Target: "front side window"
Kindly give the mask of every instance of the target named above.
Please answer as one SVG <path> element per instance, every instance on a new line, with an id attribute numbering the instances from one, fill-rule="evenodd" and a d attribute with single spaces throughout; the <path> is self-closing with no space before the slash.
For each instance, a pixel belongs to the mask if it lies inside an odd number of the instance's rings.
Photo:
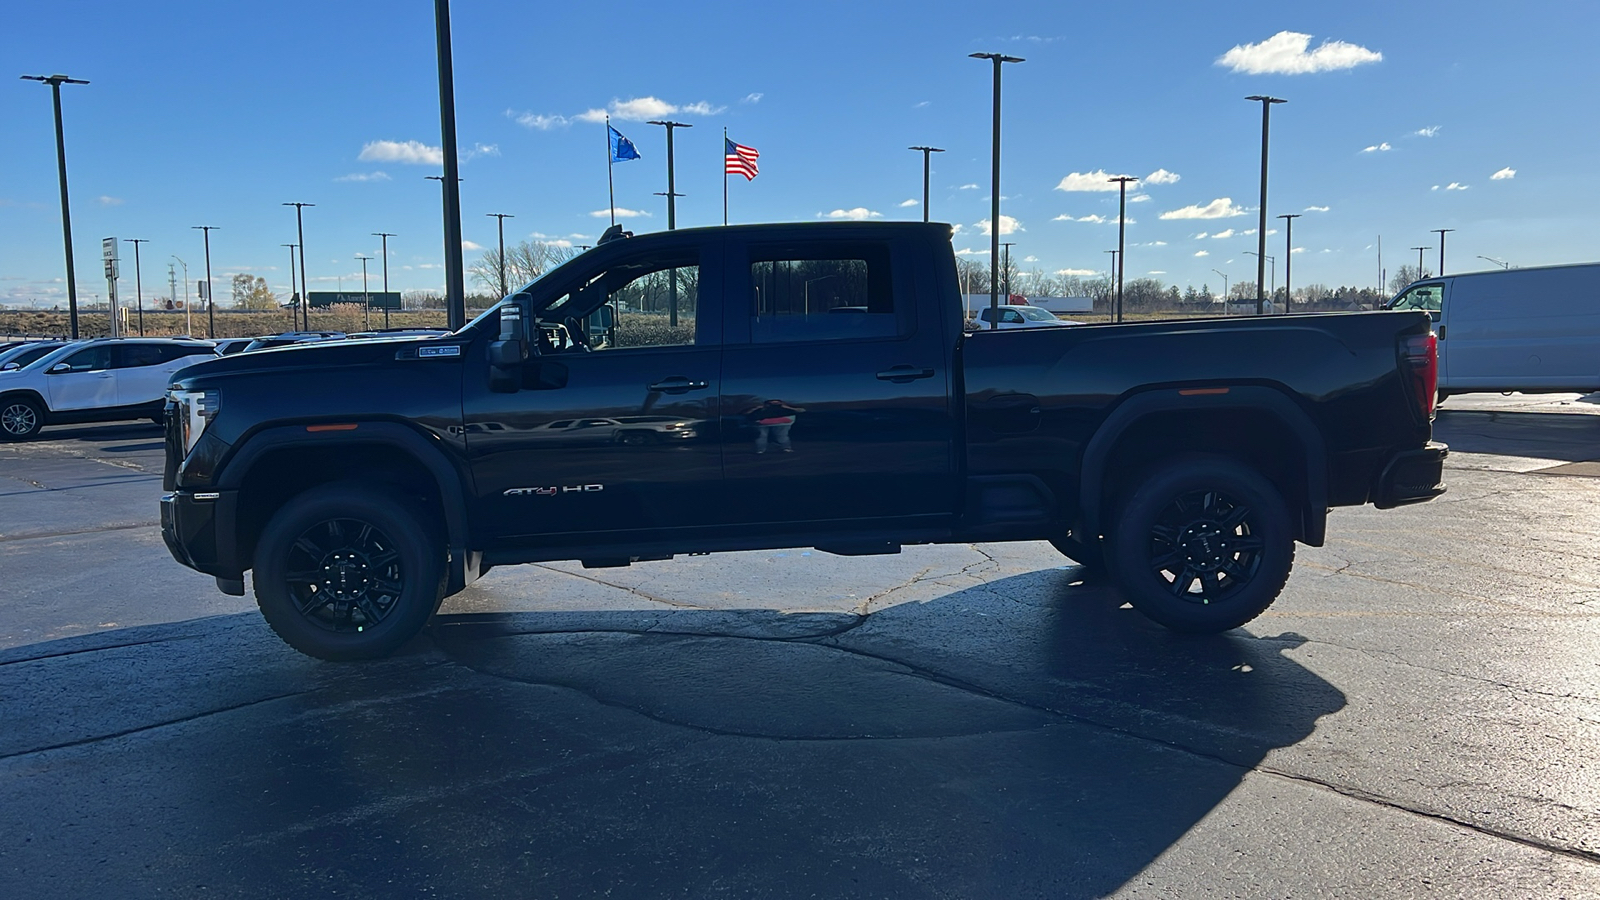
<path id="1" fill-rule="evenodd" d="M 74 373 L 100 371 L 110 368 L 111 347 L 104 345 L 86 348 L 68 356 L 63 362 L 69 368 L 66 370 Z"/>
<path id="2" fill-rule="evenodd" d="M 755 343 L 893 337 L 903 333 L 905 317 L 897 311 L 890 269 L 890 256 L 887 245 L 864 243 L 829 247 L 755 247 L 751 253 L 750 284 L 751 338 Z"/>
<path id="3" fill-rule="evenodd" d="M 1414 287 L 1407 291 L 1395 300 L 1390 308 L 1394 310 L 1423 310 L 1437 314 L 1442 308 L 1443 284 L 1429 284 Z"/>
<path id="4" fill-rule="evenodd" d="M 671 257 L 659 256 L 620 264 L 587 278 L 542 311 L 538 317 L 546 324 L 546 340 L 553 342 L 555 352 L 586 349 L 595 351 L 644 347 L 686 346 L 695 344 L 701 269 L 696 253 L 677 251 Z"/>

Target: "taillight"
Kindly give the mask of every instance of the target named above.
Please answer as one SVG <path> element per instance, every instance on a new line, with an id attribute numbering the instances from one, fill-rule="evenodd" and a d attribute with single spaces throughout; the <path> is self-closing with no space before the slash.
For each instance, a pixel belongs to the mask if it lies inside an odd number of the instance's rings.
<path id="1" fill-rule="evenodd" d="M 1411 380 L 1413 397 L 1423 421 L 1429 421 L 1433 418 L 1437 393 L 1438 373 L 1437 340 L 1433 333 L 1423 335 L 1414 335 L 1403 338 L 1403 360 Z"/>

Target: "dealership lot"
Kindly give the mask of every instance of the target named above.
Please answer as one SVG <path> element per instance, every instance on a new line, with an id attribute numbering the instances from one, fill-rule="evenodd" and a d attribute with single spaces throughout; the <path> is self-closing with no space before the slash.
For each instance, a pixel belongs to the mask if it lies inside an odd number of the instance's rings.
<path id="1" fill-rule="evenodd" d="M 447 603 L 431 632 L 394 660 L 364 665 L 318 664 L 279 644 L 246 598 L 228 597 L 166 555 L 156 523 L 162 435 L 147 423 L 47 429 L 37 443 L 0 445 L 0 827 L 0 896 L 187 893 L 389 895 L 395 893 L 662 896 L 1600 896 L 1600 398 L 1467 395 L 1446 402 L 1435 432 L 1451 446 L 1448 495 L 1386 514 L 1366 508 L 1335 511 L 1325 548 L 1302 548 L 1284 597 L 1248 628 L 1212 638 L 1182 638 L 1150 624 L 1043 544 L 912 547 L 899 556 L 848 558 L 801 550 L 691 557 L 599 571 L 564 563 L 497 570 Z"/>

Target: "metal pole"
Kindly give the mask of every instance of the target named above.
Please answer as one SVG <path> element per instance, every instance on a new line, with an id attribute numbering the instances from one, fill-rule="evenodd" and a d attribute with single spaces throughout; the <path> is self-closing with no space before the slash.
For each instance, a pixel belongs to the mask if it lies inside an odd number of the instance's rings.
<path id="1" fill-rule="evenodd" d="M 1245 99 L 1262 102 L 1262 142 L 1259 219 L 1258 229 L 1257 315 L 1263 315 L 1265 302 L 1264 289 L 1266 258 L 1267 189 L 1268 183 L 1268 141 L 1271 104 L 1285 102 L 1285 100 L 1262 95 L 1253 95 Z"/>
<path id="2" fill-rule="evenodd" d="M 370 331 L 370 295 L 368 288 L 367 263 L 371 258 L 363 255 L 358 255 L 356 258 L 360 260 L 362 264 L 363 280 L 363 289 L 365 329 Z"/>
<path id="3" fill-rule="evenodd" d="M 1229 278 L 1227 274 L 1213 268 L 1212 271 L 1224 278 L 1224 292 L 1223 296 L 1225 313 L 1226 312 L 1228 299 L 1228 290 Z"/>
<path id="4" fill-rule="evenodd" d="M 497 218 L 499 247 L 499 264 L 498 268 L 501 298 L 505 298 L 509 293 L 506 274 L 506 267 L 504 253 L 504 242 L 503 219 L 515 217 L 510 214 L 491 213 L 485 215 Z"/>
<path id="5" fill-rule="evenodd" d="M 668 204 L 668 231 L 675 230 L 675 200 L 679 195 L 675 189 L 674 129 L 680 127 L 693 127 L 692 124 L 666 120 L 651 120 L 646 123 L 666 128 L 667 150 L 668 189 L 666 193 Z M 678 291 L 677 270 L 675 266 L 669 272 L 669 327 L 678 327 Z"/>
<path id="6" fill-rule="evenodd" d="M 383 289 L 386 296 L 389 291 L 389 286 L 387 270 L 387 236 L 395 236 L 394 233 L 371 233 L 375 236 L 380 236 L 382 244 L 381 252 L 383 257 Z M 386 330 L 390 325 L 389 314 L 389 308 L 386 303 L 384 310 L 384 326 Z M 502 258 L 503 256 L 503 236 L 502 238 Z"/>
<path id="7" fill-rule="evenodd" d="M 1011 292 L 1009 280 L 1009 249 L 1016 242 L 1003 242 L 1002 247 L 1004 248 L 1003 257 L 1002 272 L 1004 287 L 1004 293 L 1007 298 L 1008 305 Z"/>
<path id="8" fill-rule="evenodd" d="M 443 210 L 445 236 L 446 298 L 448 313 L 448 326 L 453 332 L 466 325 L 464 296 L 464 268 L 462 258 L 462 235 L 459 194 L 459 162 L 457 151 L 450 30 L 449 0 L 435 0 L 439 77 L 441 126 L 444 173 L 442 184 L 444 189 Z"/>
<path id="9" fill-rule="evenodd" d="M 991 216 L 990 220 L 991 240 L 991 283 L 990 288 L 991 330 L 998 329 L 998 279 L 995 275 L 994 268 L 999 256 L 999 240 L 1001 228 L 1000 212 L 1001 92 L 1001 66 L 1007 62 L 1023 62 L 1023 59 L 995 53 L 971 53 L 970 58 L 990 59 L 993 63 L 993 98 Z"/>
<path id="10" fill-rule="evenodd" d="M 86 80 L 73 79 L 65 75 L 58 74 L 49 76 L 20 76 L 25 80 L 32 80 L 51 85 L 52 91 L 58 163 L 58 174 L 62 213 L 69 309 L 70 337 L 75 340 L 79 338 L 78 312 L 74 262 L 72 245 L 67 175 L 64 144 L 64 132 L 60 92 L 60 84 L 89 84 Z"/>
<path id="11" fill-rule="evenodd" d="M 1419 261 L 1416 278 L 1420 279 L 1424 277 L 1423 266 L 1423 251 L 1433 248 L 1429 247 L 1415 247 L 1409 248 L 1418 251 L 1418 259 Z"/>
<path id="12" fill-rule="evenodd" d="M 1439 261 L 1439 268 L 1438 275 L 1443 276 L 1445 272 L 1445 234 L 1456 229 L 1435 229 L 1431 232 L 1440 234 Z"/>
<path id="13" fill-rule="evenodd" d="M 140 250 L 139 245 L 149 241 L 146 239 L 123 239 L 135 245 L 136 279 L 136 296 L 138 319 L 138 326 L 140 337 L 144 336 L 144 328 L 142 318 L 142 278 L 140 264 Z"/>
<path id="14" fill-rule="evenodd" d="M 191 226 L 196 230 L 202 230 L 204 235 L 206 264 L 206 283 L 207 287 L 206 294 L 208 321 L 208 338 L 212 339 L 216 338 L 214 319 L 214 288 L 212 283 L 211 266 L 209 255 L 209 230 L 215 230 L 218 226 Z"/>
<path id="15" fill-rule="evenodd" d="M 184 302 L 185 320 L 185 337 L 192 337 L 192 317 L 191 304 L 189 290 L 189 280 L 186 262 L 172 254 L 172 259 L 176 260 L 183 268 L 185 272 L 185 298 Z"/>
<path id="16" fill-rule="evenodd" d="M 923 158 L 923 208 L 924 212 L 923 219 L 925 223 L 930 221 L 929 203 L 930 199 L 929 193 L 930 173 L 930 157 L 932 152 L 946 152 L 942 149 L 929 146 L 913 146 L 908 149 L 922 152 Z"/>
<path id="17" fill-rule="evenodd" d="M 309 283 L 306 277 L 305 266 L 306 256 L 304 248 L 303 231 L 303 208 L 315 204 L 300 202 L 288 202 L 280 205 L 296 207 L 297 227 L 297 233 L 300 252 L 300 287 L 301 297 L 299 306 L 300 327 L 304 330 L 309 330 Z"/>
<path id="18" fill-rule="evenodd" d="M 296 244 L 291 243 L 279 245 L 289 248 L 291 257 L 289 272 L 291 279 L 291 295 L 289 299 L 291 306 L 291 316 L 295 319 L 291 326 L 298 326 L 298 311 L 299 301 L 298 292 L 295 281 L 295 252 Z"/>
<path id="19" fill-rule="evenodd" d="M 1117 260 L 1115 321 L 1119 323 L 1123 322 L 1123 292 L 1125 261 L 1126 188 L 1126 183 L 1139 180 L 1130 176 L 1118 176 L 1108 180 L 1119 184 L 1119 239 Z"/>
<path id="20" fill-rule="evenodd" d="M 1108 276 L 1108 289 L 1107 293 L 1108 305 L 1108 313 L 1115 322 L 1114 290 L 1116 282 L 1117 262 L 1120 252 L 1116 249 L 1102 251 L 1111 255 L 1111 261 Z"/>
<path id="21" fill-rule="evenodd" d="M 1292 233 L 1292 220 L 1302 214 L 1284 214 L 1277 217 L 1286 221 L 1286 294 L 1284 308 L 1285 315 L 1292 309 L 1292 256 L 1293 252 Z"/>

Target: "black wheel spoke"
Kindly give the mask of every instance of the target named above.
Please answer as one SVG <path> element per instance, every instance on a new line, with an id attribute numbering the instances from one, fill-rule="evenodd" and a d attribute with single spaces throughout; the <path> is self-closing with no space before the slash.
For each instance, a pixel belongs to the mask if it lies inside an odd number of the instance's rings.
<path id="1" fill-rule="evenodd" d="M 1219 524 L 1223 532 L 1233 532 L 1251 516 L 1251 510 L 1246 506 L 1234 506 L 1221 520 Z"/>
<path id="2" fill-rule="evenodd" d="M 331 592 L 322 591 L 313 594 L 304 605 L 299 605 L 301 614 L 310 617 L 325 608 L 333 599 Z"/>
<path id="3" fill-rule="evenodd" d="M 285 579 L 292 584 L 307 584 L 316 582 L 322 575 L 318 570 L 314 569 L 307 569 L 290 571 L 285 574 Z"/>
<path id="4" fill-rule="evenodd" d="M 1152 559 L 1150 565 L 1152 570 L 1157 571 L 1175 570 L 1182 565 L 1184 558 L 1182 553 L 1176 549 Z"/>
<path id="5" fill-rule="evenodd" d="M 1175 579 L 1169 586 L 1171 593 L 1180 597 L 1188 593 L 1197 574 L 1186 562 L 1177 573 Z"/>
<path id="6" fill-rule="evenodd" d="M 1241 584 L 1245 583 L 1249 580 L 1250 574 L 1238 561 L 1229 559 L 1221 564 L 1220 571 L 1227 576 L 1236 584 Z"/>
<path id="7" fill-rule="evenodd" d="M 1221 599 L 1223 589 L 1218 576 L 1216 572 L 1204 572 L 1199 577 L 1202 595 L 1208 603 Z"/>
<path id="8" fill-rule="evenodd" d="M 378 608 L 369 594 L 364 594 L 355 600 L 355 604 L 364 615 L 367 625 L 375 625 L 383 618 L 384 612 Z"/>
<path id="9" fill-rule="evenodd" d="M 1159 523 L 1154 525 L 1150 529 L 1152 537 L 1170 546 L 1178 543 L 1179 537 L 1179 529 L 1175 527 Z"/>
<path id="10" fill-rule="evenodd" d="M 1228 542 L 1228 549 L 1242 553 L 1256 553 L 1262 551 L 1265 545 L 1261 537 L 1254 535 L 1242 535 L 1231 538 Z"/>
<path id="11" fill-rule="evenodd" d="M 303 535 L 294 543 L 293 547 L 310 556 L 315 560 L 320 560 L 326 555 L 327 551 L 325 550 L 313 540 L 309 534 Z"/>

